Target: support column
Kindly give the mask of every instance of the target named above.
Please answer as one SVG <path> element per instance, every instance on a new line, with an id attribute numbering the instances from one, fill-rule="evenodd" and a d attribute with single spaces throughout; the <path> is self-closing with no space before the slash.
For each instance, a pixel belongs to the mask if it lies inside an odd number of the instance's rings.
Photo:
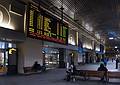
<path id="1" fill-rule="evenodd" d="M 63 48 L 60 48 L 59 51 L 59 68 L 65 68 L 65 63 L 64 59 L 65 51 Z"/>

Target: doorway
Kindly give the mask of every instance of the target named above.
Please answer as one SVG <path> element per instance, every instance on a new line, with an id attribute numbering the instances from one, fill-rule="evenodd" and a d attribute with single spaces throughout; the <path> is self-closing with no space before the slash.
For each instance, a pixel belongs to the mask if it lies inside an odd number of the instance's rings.
<path id="1" fill-rule="evenodd" d="M 54 53 L 49 53 L 51 54 L 48 53 L 46 54 L 45 55 L 45 64 L 47 68 L 57 68 L 59 65 L 59 58 L 58 54 Z"/>
<path id="2" fill-rule="evenodd" d="M 1 42 L 0 40 L 0 75 L 11 74 L 16 74 L 17 72 L 17 53 L 16 44 L 11 43 L 7 42 Z M 13 69 L 15 68 L 10 65 L 15 65 L 15 67 L 16 71 L 12 70 L 9 69 Z"/>
<path id="3" fill-rule="evenodd" d="M 16 74 L 17 74 L 18 70 L 17 72 L 17 65 L 18 67 L 17 62 L 18 62 L 17 59 L 18 61 L 17 56 L 17 49 L 15 48 L 8 48 L 8 52 L 7 50 L 8 56 L 8 63 L 7 67 L 8 71 L 7 69 L 7 74 L 9 75 L 13 74 L 11 75 Z"/>

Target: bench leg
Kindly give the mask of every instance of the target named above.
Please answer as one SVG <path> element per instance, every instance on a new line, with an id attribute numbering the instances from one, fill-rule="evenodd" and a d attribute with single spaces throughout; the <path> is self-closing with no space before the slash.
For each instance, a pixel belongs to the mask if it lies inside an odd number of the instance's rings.
<path id="1" fill-rule="evenodd" d="M 73 80 L 74 83 L 76 80 L 74 76 L 72 80 Z"/>
<path id="2" fill-rule="evenodd" d="M 72 75 L 71 78 L 74 83 L 76 80 L 75 75 Z"/>
<path id="3" fill-rule="evenodd" d="M 107 82 L 109 82 L 109 78 L 107 76 L 106 81 Z"/>

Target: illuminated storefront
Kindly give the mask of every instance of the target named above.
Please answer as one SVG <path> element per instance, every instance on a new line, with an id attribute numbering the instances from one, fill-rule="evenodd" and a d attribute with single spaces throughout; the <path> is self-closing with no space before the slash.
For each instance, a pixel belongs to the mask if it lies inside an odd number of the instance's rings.
<path id="1" fill-rule="evenodd" d="M 83 51 L 84 63 L 93 63 L 94 62 L 94 58 L 95 54 L 94 53 L 94 49 L 92 43 L 93 45 L 93 41 L 88 38 L 84 36 L 83 36 L 82 40 L 83 46 Z"/>
<path id="2" fill-rule="evenodd" d="M 48 68 L 58 68 L 59 66 L 59 50 L 54 48 L 44 48 L 42 52 L 43 52 L 44 56 L 44 63 L 47 69 Z"/>
<path id="3" fill-rule="evenodd" d="M 66 55 L 68 56 L 67 61 L 67 62 L 76 64 L 77 66 L 78 62 L 78 53 L 79 55 L 78 50 L 78 32 L 74 30 L 72 28 L 69 30 L 68 41 L 68 46 L 69 46 L 67 50 L 66 51 Z"/>

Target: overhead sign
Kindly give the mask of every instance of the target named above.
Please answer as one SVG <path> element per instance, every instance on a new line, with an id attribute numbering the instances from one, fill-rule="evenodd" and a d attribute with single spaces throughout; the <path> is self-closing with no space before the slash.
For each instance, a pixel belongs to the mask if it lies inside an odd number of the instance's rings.
<path id="1" fill-rule="evenodd" d="M 60 20 L 55 17 L 54 17 L 48 13 L 43 10 L 38 8 L 38 7 L 31 4 L 30 3 L 28 14 L 28 28 L 27 33 L 28 37 L 34 38 L 36 39 L 45 40 L 49 41 L 63 44 L 67 44 L 68 42 L 68 25 L 65 23 L 62 24 Z"/>

